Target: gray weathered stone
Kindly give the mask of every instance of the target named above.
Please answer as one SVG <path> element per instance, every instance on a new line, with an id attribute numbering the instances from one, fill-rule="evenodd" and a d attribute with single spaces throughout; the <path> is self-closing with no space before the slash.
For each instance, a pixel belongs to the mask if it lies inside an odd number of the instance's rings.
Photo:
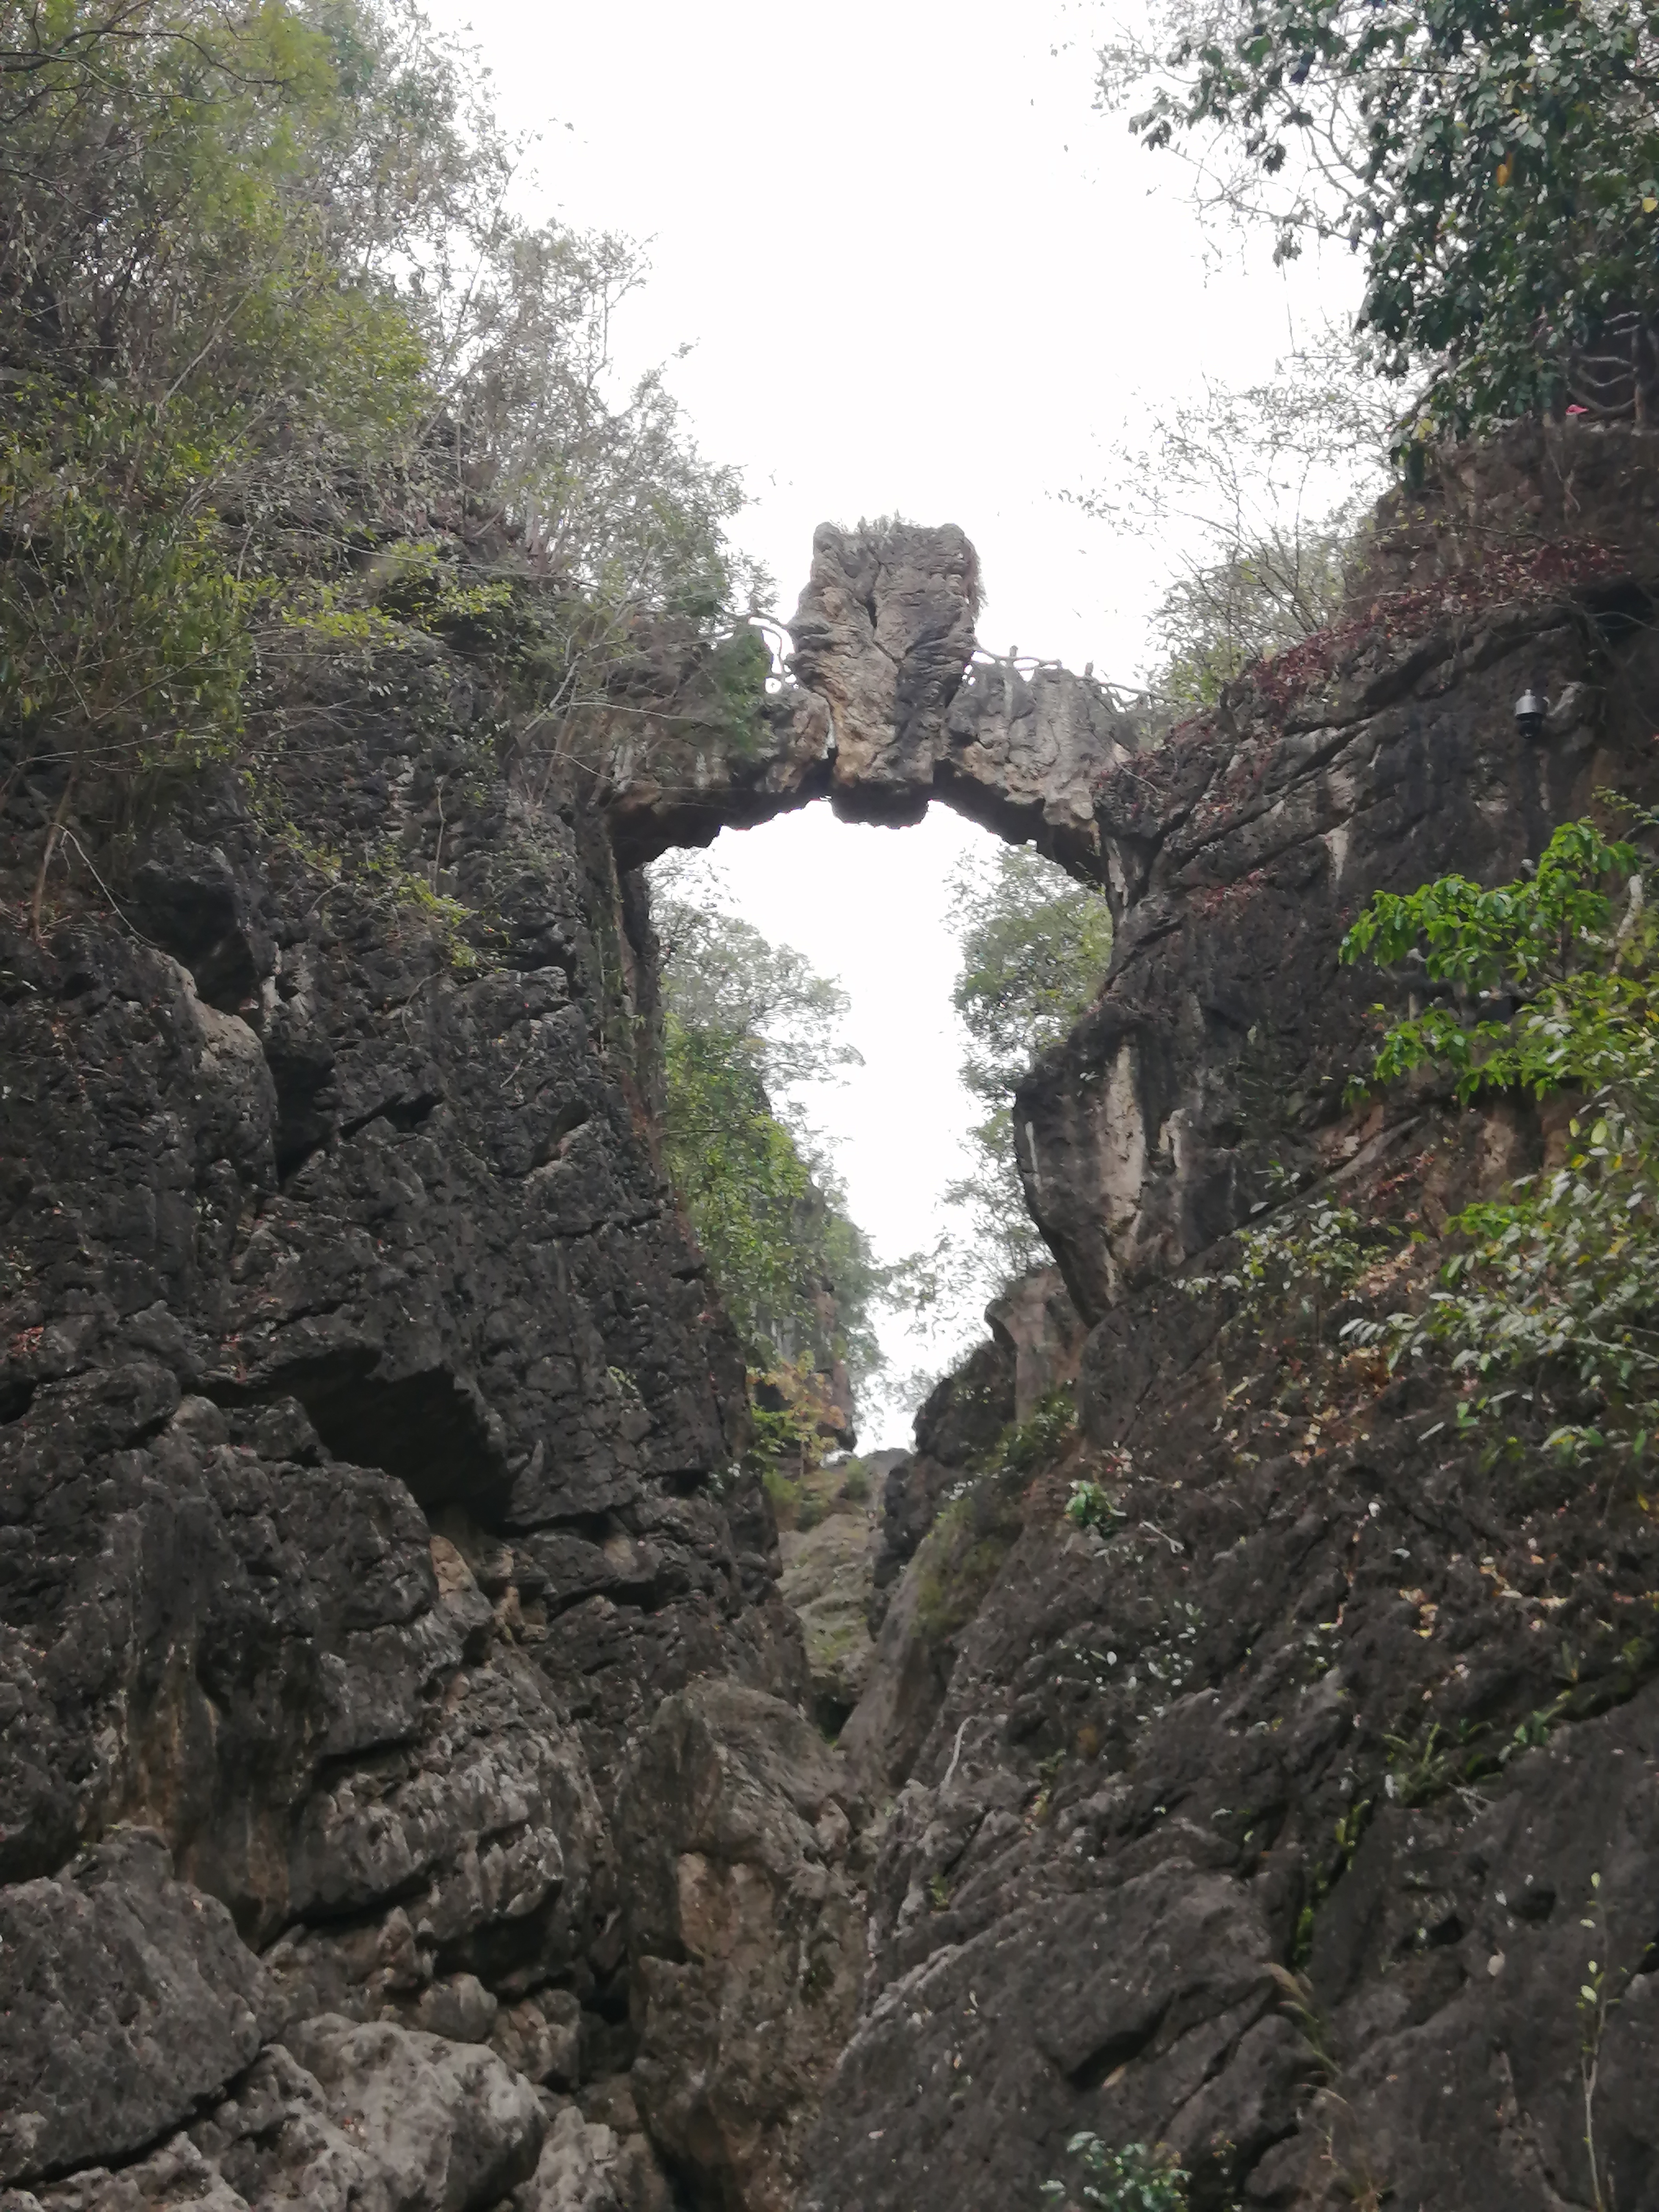
<path id="1" fill-rule="evenodd" d="M 271 1994 L 258 1963 L 240 1943 L 229 1914 L 219 1902 L 173 1879 L 166 1844 L 152 1832 L 131 1832 L 114 1837 L 75 1861 L 61 1874 L 0 1889 L 0 2180 L 15 2182 L 134 2153 L 179 2125 L 252 2062 L 272 2021 Z"/>

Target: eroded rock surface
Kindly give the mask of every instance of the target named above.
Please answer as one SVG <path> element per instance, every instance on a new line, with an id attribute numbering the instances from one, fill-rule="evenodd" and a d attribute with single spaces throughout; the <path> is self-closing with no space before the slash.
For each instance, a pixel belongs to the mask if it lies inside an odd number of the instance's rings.
<path id="1" fill-rule="evenodd" d="M 808 1687 L 799 1633 L 776 1591 L 775 1528 L 757 1485 L 726 1480 L 744 1435 L 742 1359 L 652 1152 L 651 947 L 641 886 L 618 881 L 602 822 L 556 801 L 532 823 L 499 783 L 460 801 L 428 735 L 342 701 L 338 744 L 295 765 L 292 806 L 323 842 L 363 832 L 441 852 L 490 926 L 489 957 L 469 966 L 392 904 L 331 890 L 246 817 L 235 789 L 200 791 L 135 859 L 133 933 L 98 907 L 71 912 L 41 946 L 9 926 L 0 961 L 0 2178 L 67 2204 L 345 2203 L 418 2212 L 570 2198 L 576 2151 L 538 2179 L 549 2104 L 627 2076 L 637 2041 L 611 1802 L 622 1759 L 664 1698 L 709 1671 L 793 1701 Z M 664 2212 L 668 2188 L 637 2125 L 589 2161 L 625 2212 Z M 7 890 L 27 880 L 37 793 L 27 777 L 5 784 Z M 417 676 L 443 687 L 441 727 L 465 726 L 468 688 L 437 659 Z"/>
<path id="2" fill-rule="evenodd" d="M 1550 1132 L 1529 1112 L 1460 1117 L 1431 1095 L 1364 1115 L 1342 1103 L 1381 982 L 1340 969 L 1335 949 L 1359 901 L 1446 870 L 1508 876 L 1602 785 L 1651 801 L 1654 441 L 1565 428 L 1467 457 L 1384 543 L 1372 594 L 1334 634 L 1259 672 L 1153 750 L 1089 679 L 975 657 L 973 553 L 958 531 L 819 533 L 791 681 L 734 726 L 707 641 L 665 631 L 623 670 L 607 775 L 541 805 L 480 769 L 477 695 L 447 648 L 410 653 L 404 693 L 324 702 L 340 735 L 322 762 L 296 752 L 287 802 L 317 841 L 367 837 L 489 918 L 485 952 L 461 963 L 396 900 L 343 890 L 211 790 L 139 842 L 125 925 L 88 893 L 38 945 L 9 923 L 0 953 L 0 2208 L 8 2212 L 351 2206 L 362 2212 L 932 2212 L 1036 2203 L 1075 2128 L 1176 2148 L 1198 2211 L 1390 2201 L 1514 2212 L 1654 2197 L 1656 1552 L 1651 1515 L 1568 1480 L 1547 1491 L 1459 1441 L 1450 1388 L 1354 1364 L 1321 1396 L 1294 1342 L 1249 1340 L 1169 1284 L 1248 1219 L 1275 1161 L 1362 1206 L 1436 1218 L 1543 1158 Z M 875 1499 L 867 1677 L 836 1755 L 823 1741 L 765 1494 L 732 1472 L 744 1438 L 739 1352 L 654 1160 L 653 950 L 637 860 L 824 793 L 847 814 L 902 823 L 938 796 L 1103 885 L 1119 923 L 1099 1000 L 1018 1096 L 1022 1171 L 1064 1277 L 1003 1309 L 994 1337 L 935 1394 Z M 54 793 L 33 770 L 0 781 L 3 887 L 18 913 Z M 1080 1424 L 1031 1455 L 1009 1437 L 1075 1369 Z M 1607 1969 L 1591 2109 L 1604 2188 L 1585 2151 L 1585 1978 Z M 1512 698 L 1530 684 L 1553 701 L 1541 746 L 1516 736 Z M 1096 1485 L 1092 1527 L 1065 1517 L 1075 1480 Z"/>
<path id="3" fill-rule="evenodd" d="M 1363 899 L 1454 868 L 1487 881 L 1510 876 L 1603 787 L 1650 804 L 1651 631 L 1629 617 L 1659 580 L 1652 441 L 1607 449 L 1572 433 L 1522 459 L 1559 471 L 1532 501 L 1512 451 L 1458 459 L 1462 474 L 1385 551 L 1387 593 L 1100 787 L 1097 815 L 1120 924 L 1102 999 L 1021 1089 L 1016 1113 L 1027 1186 L 1091 1332 L 1079 1364 L 1079 1430 L 1030 1473 L 990 1583 L 961 1605 L 963 1516 L 1006 1529 L 1009 1503 L 962 1415 L 1014 1411 L 1007 1347 L 985 1346 L 918 1424 L 950 1485 L 897 1486 L 911 1556 L 891 1595 L 870 1685 L 842 1741 L 899 1792 L 871 1885 L 872 1967 L 860 2016 L 809 2150 L 812 2212 L 1035 2203 L 1046 2180 L 1082 2187 L 1069 2136 L 1171 2145 L 1200 2210 L 1388 2203 L 1501 2212 L 1649 2199 L 1659 2187 L 1659 2137 L 1649 2095 L 1659 1960 L 1653 1947 L 1659 1555 L 1652 1515 L 1576 1474 L 1462 1437 L 1457 1378 L 1310 1352 L 1304 1318 L 1245 1326 L 1220 1294 L 1182 1295 L 1171 1275 L 1224 1271 L 1276 1164 L 1399 1238 L 1539 1166 L 1553 1125 L 1522 1107 L 1461 1115 L 1428 1086 L 1378 1109 L 1344 1106 L 1377 997 L 1403 1008 L 1415 980 L 1341 969 L 1336 948 Z M 1516 734 L 1512 702 L 1530 684 L 1553 702 L 1540 745 Z M 1327 1326 L 1390 1304 L 1382 1280 L 1360 1287 Z M 1583 463 L 1587 541 L 1572 538 L 1571 475 Z M 1524 533 L 1553 503 L 1564 538 L 1543 550 Z M 1620 2006 L 1598 2015 L 1583 1992 L 1610 1972 Z M 1094 1485 L 1085 1523 L 1065 1513 L 1077 1480 Z"/>
<path id="4" fill-rule="evenodd" d="M 58 1880 L 43 1876 L 0 1891 L 0 2181 L 26 2180 L 91 2160 L 125 2157 L 179 2124 L 252 2062 L 276 2017 L 268 1981 L 222 1905 L 173 1880 L 166 1847 L 155 1835 L 129 1832 L 76 1860 Z"/>
<path id="5" fill-rule="evenodd" d="M 899 524 L 877 534 L 822 526 L 815 535 L 811 576 L 790 623 L 793 679 L 769 700 L 753 726 L 726 732 L 700 726 L 682 741 L 667 733 L 647 749 L 624 728 L 609 755 L 605 800 L 620 857 L 635 866 L 677 844 L 708 843 L 723 826 L 763 821 L 827 795 L 842 817 L 898 824 L 917 821 L 935 798 L 1017 842 L 1030 842 L 1095 880 L 1107 865 L 1096 815 L 1101 778 L 1132 758 L 1143 740 L 1138 724 L 1117 708 L 1107 688 L 1054 665 L 976 657 L 974 618 L 979 599 L 977 557 L 961 530 Z"/>
<path id="6" fill-rule="evenodd" d="M 665 1701 L 635 1750 L 620 1795 L 617 1842 L 630 1870 L 627 1909 L 640 2046 L 631 2080 L 641 2112 L 673 2165 L 693 2178 L 698 2200 L 786 2212 L 802 2180 L 800 2142 L 854 2019 L 863 1961 L 863 1922 L 852 1825 L 861 1811 L 851 1775 L 799 1711 L 738 1685 L 709 1678 Z"/>

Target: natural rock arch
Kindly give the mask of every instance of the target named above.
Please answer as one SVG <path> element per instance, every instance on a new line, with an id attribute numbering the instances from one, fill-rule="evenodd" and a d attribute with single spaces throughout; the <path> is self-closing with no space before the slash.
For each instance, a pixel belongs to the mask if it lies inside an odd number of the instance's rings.
<path id="1" fill-rule="evenodd" d="M 1122 878 L 1096 815 L 1102 783 L 1139 750 L 1141 735 L 1101 684 L 1050 663 L 1028 666 L 977 655 L 978 556 L 961 529 L 896 524 L 884 530 L 817 529 L 810 578 L 791 623 L 790 681 L 767 699 L 757 726 L 738 730 L 702 723 L 681 732 L 658 722 L 647 745 L 626 733 L 607 750 L 605 803 L 620 866 L 638 867 L 675 846 L 707 844 L 726 826 L 752 826 L 826 796 L 843 819 L 901 824 L 918 821 L 935 798 L 1015 843 L 1032 842 L 1081 878 L 1110 888 Z"/>
<path id="2" fill-rule="evenodd" d="M 1524 424 L 1500 441 L 1445 456 L 1432 486 L 1383 501 L 1366 570 L 1340 624 L 1241 678 L 1218 704 L 1157 747 L 1091 677 L 976 657 L 977 556 L 958 528 L 818 529 L 810 579 L 792 622 L 791 680 L 768 700 L 759 729 L 725 740 L 705 731 L 611 755 L 605 801 L 619 865 L 628 867 L 826 796 L 844 818 L 903 823 L 937 798 L 1013 842 L 1030 842 L 1109 898 L 1118 939 L 1099 999 L 1068 1041 L 1030 1073 L 1015 1101 L 1017 1149 L 1029 1204 L 1085 1320 L 1098 1322 L 1133 1285 L 1171 1273 L 1248 1217 L 1268 1164 L 1283 1155 L 1328 1173 L 1360 1142 L 1341 1105 L 1345 1080 L 1364 1059 L 1372 983 L 1336 964 L 1346 919 L 1376 889 L 1401 890 L 1454 867 L 1492 880 L 1516 872 L 1549 832 L 1640 753 L 1629 709 L 1611 712 L 1601 657 L 1632 651 L 1626 602 L 1651 605 L 1654 441 Z M 1528 687 L 1556 701 L 1542 748 L 1517 735 L 1511 703 Z"/>

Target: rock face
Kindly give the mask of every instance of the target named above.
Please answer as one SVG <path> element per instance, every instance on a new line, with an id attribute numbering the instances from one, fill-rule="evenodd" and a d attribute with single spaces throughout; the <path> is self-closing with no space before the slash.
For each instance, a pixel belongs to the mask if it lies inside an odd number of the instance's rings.
<path id="1" fill-rule="evenodd" d="M 1566 428 L 1452 458 L 1440 495 L 1401 515 L 1350 619 L 1236 685 L 1224 709 L 1103 783 L 1095 817 L 1118 929 L 1110 972 L 1097 1005 L 1018 1094 L 1014 1126 L 1028 1199 L 1083 1316 L 1096 1322 L 1129 1285 L 1172 1271 L 1245 1218 L 1269 1164 L 1312 1164 L 1352 1136 L 1340 1111 L 1342 1085 L 1364 1056 L 1375 980 L 1338 964 L 1342 930 L 1375 890 L 1409 888 L 1452 870 L 1486 881 L 1512 878 L 1558 823 L 1583 811 L 1601 787 L 1641 787 L 1648 734 L 1636 695 L 1649 679 L 1647 609 L 1656 558 L 1650 522 L 1659 450 L 1648 434 L 1607 439 Z M 1529 686 L 1553 702 L 1541 744 L 1519 733 L 1512 706 Z M 1560 534 L 1541 536 L 1537 516 L 1554 507 Z"/>
<path id="2" fill-rule="evenodd" d="M 832 1513 L 805 1531 L 787 1530 L 781 1534 L 781 1593 L 801 1624 L 811 1684 L 814 1713 L 829 1734 L 836 1735 L 858 1701 L 867 1677 L 873 1650 L 868 1624 L 876 1536 L 872 1512 L 866 1510 Z M 874 1462 L 901 1459 L 904 1455 L 881 1453 L 870 1455 Z M 884 1482 L 885 1470 L 877 1467 L 875 1481 Z"/>
<path id="3" fill-rule="evenodd" d="M 632 2071 L 635 2092 L 656 2140 L 677 2165 L 707 2176 L 710 2202 L 787 2212 L 802 2180 L 800 2140 L 817 2110 L 817 2094 L 853 2025 L 859 1985 L 862 1900 L 848 1864 L 856 1797 L 848 1774 L 799 1712 L 731 1681 L 705 1680 L 665 1701 L 635 1752 L 620 1796 L 617 1837 L 630 1872 L 627 1910 L 640 2051 Z"/>
<path id="4" fill-rule="evenodd" d="M 239 1940 L 228 1911 L 176 1881 L 160 1838 L 131 1830 L 74 1862 L 59 1879 L 40 1878 L 0 1892 L 0 2077 L 4 2100 L 0 2125 L 0 2180 L 28 2179 L 89 2159 L 125 2158 L 179 2124 L 253 2060 L 276 2017 L 267 1978 Z"/>
<path id="5" fill-rule="evenodd" d="M 1089 680 L 974 657 L 975 557 L 959 532 L 819 532 L 790 682 L 743 720 L 666 710 L 732 648 L 666 633 L 628 664 L 600 775 L 530 801 L 496 761 L 465 665 L 436 644 L 380 696 L 319 701 L 336 737 L 284 769 L 295 836 L 268 836 L 231 789 L 203 788 L 136 840 L 118 915 L 86 884 L 39 945 L 18 926 L 56 788 L 38 762 L 0 775 L 0 2212 L 305 2205 L 395 2212 L 930 2212 L 1037 2203 L 1074 2130 L 1175 2147 L 1198 2211 L 1389 2201 L 1504 2212 L 1653 2202 L 1659 1536 L 1645 1508 L 1484 1462 L 1457 1435 L 1447 1388 L 1353 1364 L 1317 1383 L 1294 1340 L 1249 1336 L 1170 1277 L 1220 1249 L 1282 1164 L 1407 1228 L 1539 1162 L 1549 1130 L 1527 1113 L 1459 1116 L 1431 1095 L 1361 1117 L 1341 1103 L 1379 984 L 1340 969 L 1335 947 L 1359 901 L 1445 870 L 1508 876 L 1601 785 L 1652 800 L 1655 441 L 1562 428 L 1451 460 L 1442 484 L 1394 516 L 1370 594 L 1335 632 L 1267 666 L 1154 750 Z M 829 792 L 843 813 L 902 823 L 936 797 L 1060 857 L 1113 898 L 1118 940 L 1098 1001 L 1018 1099 L 1022 1173 L 1062 1275 L 1007 1304 L 875 1497 L 867 1678 L 834 1753 L 808 1717 L 814 1688 L 764 1492 L 732 1472 L 744 1434 L 740 1354 L 654 1158 L 653 951 L 638 860 Z M 334 882 L 314 855 L 353 839 L 398 856 L 427 901 Z M 421 918 L 441 878 L 489 927 L 464 958 Z M 1541 745 L 1516 737 L 1510 708 L 1527 684 L 1553 702 Z M 1064 1516 L 1073 1480 L 1094 1485 L 1093 1526 Z M 1075 1370 L 1078 1427 L 1042 1407 Z"/>
<path id="6" fill-rule="evenodd" d="M 994 1341 L 1013 1355 L 1013 1420 L 1017 1425 L 1027 1421 L 1052 1392 L 1070 1387 L 1075 1381 L 1087 1334 L 1056 1267 L 1035 1269 L 1009 1285 L 987 1310 L 985 1318 Z"/>
<path id="7" fill-rule="evenodd" d="M 899 1793 L 874 1871 L 866 2002 L 809 2154 L 812 2212 L 1036 2203 L 1050 2179 L 1082 2195 L 1069 2136 L 1171 2146 L 1198 2209 L 1392 2203 L 1514 2212 L 1656 2197 L 1654 1874 L 1659 1844 L 1650 1771 L 1659 1747 L 1659 1536 L 1646 1510 L 1458 1439 L 1455 1382 L 1312 1355 L 1294 1328 L 1249 1328 L 1169 1278 L 1218 1265 L 1276 1162 L 1407 1237 L 1540 1162 L 1550 1131 L 1523 1110 L 1461 1115 L 1432 1094 L 1348 1112 L 1341 1085 L 1366 1056 L 1368 1004 L 1411 983 L 1340 969 L 1336 946 L 1362 901 L 1453 868 L 1489 881 L 1510 875 L 1602 787 L 1651 804 L 1652 592 L 1659 580 L 1655 441 L 1566 434 L 1455 459 L 1447 483 L 1384 544 L 1379 592 L 1337 631 L 1236 687 L 1221 710 L 1102 783 L 1095 817 L 1120 926 L 1099 1002 L 1023 1087 L 1016 1109 L 1027 1188 L 1090 1331 L 1078 1385 L 1081 1426 L 1018 1497 L 1017 1533 L 969 1618 L 934 1619 L 948 1515 L 924 1534 L 892 1596 L 871 1681 L 842 1743 Z M 1007 1350 L 993 1342 L 919 1424 L 939 1466 L 943 1417 L 1012 1389 Z M 1540 745 L 1516 734 L 1511 702 L 1530 684 L 1553 702 Z M 1093 1527 L 1062 1511 L 1074 1480 L 1097 1486 Z M 969 1461 L 960 1514 L 996 1504 Z M 1345 1310 L 1387 1310 L 1383 1286 Z"/>
<path id="8" fill-rule="evenodd" d="M 741 1356 L 652 1152 L 651 951 L 641 887 L 618 880 L 603 823 L 569 803 L 527 817 L 501 781 L 443 793 L 448 739 L 415 735 L 422 695 L 362 712 L 346 701 L 326 759 L 295 761 L 289 802 L 319 845 L 361 832 L 437 853 L 495 933 L 471 965 L 395 903 L 335 888 L 246 817 L 234 790 L 201 792 L 139 848 L 125 924 L 94 899 L 36 945 L 9 923 L 0 961 L 0 2180 L 63 2204 L 301 2200 L 460 2212 L 462 2206 L 605 2201 L 662 2212 L 671 2192 L 638 2123 L 560 2134 L 549 2176 L 538 2166 L 551 2106 L 625 2081 L 639 2041 L 612 1807 L 622 1762 L 665 1698 L 707 1674 L 793 1705 L 808 1689 L 799 1633 L 776 1592 L 775 1528 L 758 1486 L 726 1478 L 744 1438 Z M 5 782 L 7 894 L 26 884 L 43 795 L 27 775 Z M 464 672 L 434 665 L 444 728 L 465 728 Z"/>

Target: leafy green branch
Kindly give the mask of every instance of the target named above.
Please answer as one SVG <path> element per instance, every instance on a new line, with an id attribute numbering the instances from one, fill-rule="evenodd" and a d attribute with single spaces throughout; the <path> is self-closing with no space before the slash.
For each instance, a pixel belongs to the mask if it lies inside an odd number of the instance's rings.
<path id="1" fill-rule="evenodd" d="M 1449 1076 L 1464 1102 L 1483 1093 L 1577 1094 L 1587 1102 L 1567 1121 L 1568 1154 L 1559 1165 L 1514 1181 L 1503 1200 L 1471 1204 L 1445 1225 L 1450 1249 L 1428 1297 L 1409 1310 L 1349 1322 L 1342 1333 L 1354 1346 L 1387 1346 L 1391 1364 L 1436 1350 L 1473 1383 L 1494 1385 L 1508 1377 L 1560 1413 L 1544 1443 L 1575 1462 L 1608 1447 L 1639 1463 L 1659 1425 L 1659 1232 L 1655 1196 L 1659 1157 L 1659 1002 L 1653 991 L 1659 935 L 1644 900 L 1638 849 L 1583 821 L 1559 828 L 1534 872 L 1489 891 L 1455 877 L 1404 897 L 1380 895 L 1347 935 L 1341 957 L 1396 963 L 1414 953 L 1429 981 L 1455 985 L 1466 996 L 1392 1025 L 1378 1047 L 1370 1079 L 1381 1085 L 1425 1067 Z M 1487 1388 L 1478 1403 L 1496 1412 L 1511 1393 Z"/>

